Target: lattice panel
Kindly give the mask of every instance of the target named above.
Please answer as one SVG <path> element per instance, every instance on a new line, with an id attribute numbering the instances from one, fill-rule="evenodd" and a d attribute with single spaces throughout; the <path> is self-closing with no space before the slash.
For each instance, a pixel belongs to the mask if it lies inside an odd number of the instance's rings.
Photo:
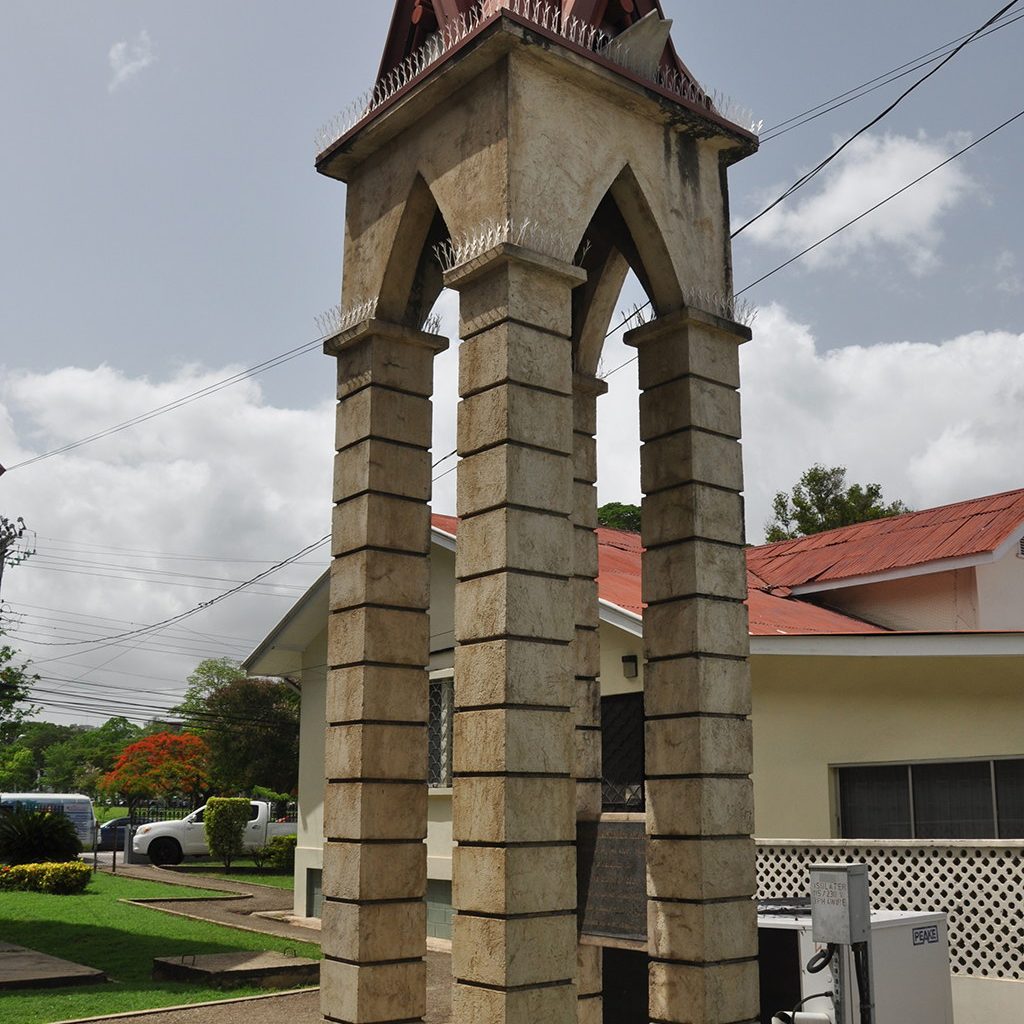
<path id="1" fill-rule="evenodd" d="M 642 811 L 645 806 L 644 780 L 645 776 L 645 719 L 642 693 L 603 697 L 601 704 L 602 783 L 602 806 L 605 811 Z"/>
<path id="2" fill-rule="evenodd" d="M 1024 842 L 977 845 L 968 844 L 936 845 L 886 842 L 835 842 L 819 845 L 758 843 L 758 899 L 806 897 L 808 890 L 807 865 L 814 863 L 865 863 L 870 869 L 873 908 L 942 912 L 948 915 L 951 973 L 984 978 L 1024 980 Z"/>
<path id="3" fill-rule="evenodd" d="M 452 728 L 453 706 L 453 685 L 451 679 L 442 679 L 429 682 L 429 733 L 428 740 L 429 762 L 429 787 L 434 788 L 447 788 L 452 786 Z"/>

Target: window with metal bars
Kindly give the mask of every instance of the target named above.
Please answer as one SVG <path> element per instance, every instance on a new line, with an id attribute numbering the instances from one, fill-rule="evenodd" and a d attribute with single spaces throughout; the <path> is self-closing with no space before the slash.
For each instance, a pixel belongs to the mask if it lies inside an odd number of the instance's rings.
<path id="1" fill-rule="evenodd" d="M 601 703 L 602 809 L 609 811 L 641 811 L 645 809 L 644 781 L 644 709 L 642 692 L 603 697 Z"/>
<path id="2" fill-rule="evenodd" d="M 429 684 L 429 712 L 428 745 L 429 767 L 428 783 L 431 788 L 448 788 L 452 786 L 452 734 L 453 712 L 453 678 L 432 679 Z"/>

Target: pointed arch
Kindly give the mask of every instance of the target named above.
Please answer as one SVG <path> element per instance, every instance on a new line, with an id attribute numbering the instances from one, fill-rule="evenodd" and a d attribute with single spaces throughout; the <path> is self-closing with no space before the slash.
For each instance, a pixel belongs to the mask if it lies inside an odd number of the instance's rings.
<path id="1" fill-rule="evenodd" d="M 422 175 L 417 173 L 411 186 L 385 268 L 377 303 L 377 315 L 383 319 L 419 327 L 428 315 L 443 287 L 441 268 L 433 254 L 433 247 L 450 236 L 447 225 L 438 203 Z"/>

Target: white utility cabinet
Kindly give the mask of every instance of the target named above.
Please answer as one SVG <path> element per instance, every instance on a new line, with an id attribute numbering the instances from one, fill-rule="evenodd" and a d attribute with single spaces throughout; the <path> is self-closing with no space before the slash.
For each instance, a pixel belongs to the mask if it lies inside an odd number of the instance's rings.
<path id="1" fill-rule="evenodd" d="M 946 919 L 944 914 L 906 911 L 873 911 L 871 915 L 870 942 L 876 1024 L 953 1024 L 951 985 Z M 803 913 L 759 913 L 758 924 L 762 943 L 771 942 L 771 931 L 796 932 L 800 974 L 801 998 L 832 990 L 833 965 L 816 974 L 808 974 L 806 964 L 824 946 L 813 941 L 810 909 Z M 852 958 L 848 947 L 840 947 L 837 957 L 845 956 L 847 965 L 846 1024 L 859 1024 L 859 1007 Z M 812 999 L 802 1007 L 803 1011 L 832 1014 L 833 1006 L 830 997 Z M 789 1006 L 779 1006 L 775 1010 L 790 1010 Z"/>

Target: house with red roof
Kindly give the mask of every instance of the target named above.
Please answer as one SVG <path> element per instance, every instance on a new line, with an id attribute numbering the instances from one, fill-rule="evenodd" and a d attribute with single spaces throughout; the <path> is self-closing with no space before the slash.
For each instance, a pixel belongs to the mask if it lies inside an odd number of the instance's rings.
<path id="1" fill-rule="evenodd" d="M 747 550 L 753 703 L 756 834 L 761 838 L 992 839 L 1024 838 L 1024 489 Z M 640 538 L 635 534 L 598 529 L 604 793 L 608 810 L 643 810 L 643 606 Z M 328 583 L 325 573 L 245 662 L 252 674 L 284 676 L 301 684 L 303 697 L 295 912 L 317 913 L 321 859 Z M 454 657 L 454 556 L 458 523 L 453 517 L 433 516 L 430 694 L 430 831 L 428 839 L 430 931 L 444 937 L 451 917 L 451 760 Z"/>

